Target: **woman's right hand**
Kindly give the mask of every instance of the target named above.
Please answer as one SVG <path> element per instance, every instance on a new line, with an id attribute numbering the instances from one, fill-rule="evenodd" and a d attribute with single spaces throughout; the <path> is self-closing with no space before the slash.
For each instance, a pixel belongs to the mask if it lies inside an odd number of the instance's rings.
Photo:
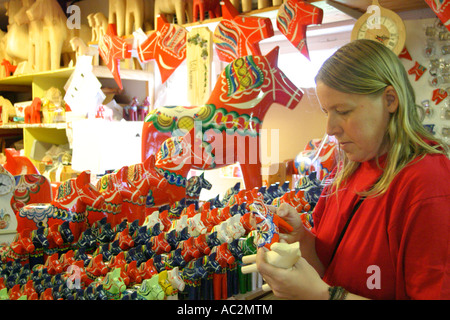
<path id="1" fill-rule="evenodd" d="M 307 231 L 301 220 L 300 215 L 295 208 L 290 205 L 286 203 L 282 203 L 277 209 L 277 215 L 284 220 L 293 227 L 293 231 L 287 234 L 279 232 L 280 239 L 288 243 L 293 243 L 297 241 L 301 241 Z"/>

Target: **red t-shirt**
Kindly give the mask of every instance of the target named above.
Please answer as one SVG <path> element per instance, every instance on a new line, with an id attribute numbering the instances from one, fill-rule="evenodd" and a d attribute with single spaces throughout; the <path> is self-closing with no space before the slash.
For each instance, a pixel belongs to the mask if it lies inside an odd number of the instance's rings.
<path id="1" fill-rule="evenodd" d="M 313 231 L 316 235 L 316 250 L 319 258 L 325 267 L 324 281 L 333 286 L 342 286 L 350 292 L 370 299 L 450 299 L 450 270 L 449 266 L 450 250 L 449 242 L 450 220 L 450 160 L 442 155 L 428 155 L 421 160 L 414 160 L 395 177 L 385 194 L 378 197 L 365 199 L 351 221 L 331 264 L 329 262 L 340 234 L 354 206 L 360 197 L 354 191 L 367 190 L 376 182 L 382 171 L 376 164 L 374 160 L 362 163 L 344 187 L 346 191 L 330 196 L 322 195 L 314 211 L 314 227 Z"/>

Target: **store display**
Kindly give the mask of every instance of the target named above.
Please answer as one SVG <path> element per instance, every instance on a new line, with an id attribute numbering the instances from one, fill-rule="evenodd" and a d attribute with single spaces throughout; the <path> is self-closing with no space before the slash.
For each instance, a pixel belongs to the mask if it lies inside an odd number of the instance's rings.
<path id="1" fill-rule="evenodd" d="M 220 60 L 229 63 L 238 58 L 249 55 L 261 55 L 261 51 L 259 46 L 259 42 L 264 39 L 268 39 L 274 35 L 274 32 L 271 20 L 268 18 L 253 16 L 243 15 L 231 4 L 229 0 L 225 0 L 221 2 L 222 4 L 222 18 L 216 27 L 213 34 L 213 40 L 215 44 L 216 51 Z"/>
<path id="2" fill-rule="evenodd" d="M 278 10 L 277 17 L 277 26 L 280 31 L 306 58 L 310 59 L 306 39 L 306 34 L 307 26 L 314 24 L 321 24 L 323 17 L 323 10 L 304 1 L 296 0 L 288 0 L 283 3 Z"/>
<path id="3" fill-rule="evenodd" d="M 401 18 L 393 11 L 380 6 L 378 0 L 372 0 L 372 5 L 369 6 L 366 13 L 361 16 L 356 22 L 353 28 L 351 36 L 351 40 L 360 39 L 369 39 L 378 41 L 393 51 L 397 55 L 403 51 L 406 40 L 406 31 L 405 26 Z"/>

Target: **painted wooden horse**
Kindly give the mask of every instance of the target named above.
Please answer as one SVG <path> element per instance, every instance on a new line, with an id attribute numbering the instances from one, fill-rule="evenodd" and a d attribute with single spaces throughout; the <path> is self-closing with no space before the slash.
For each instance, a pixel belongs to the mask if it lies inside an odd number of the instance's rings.
<path id="1" fill-rule="evenodd" d="M 211 254 L 216 253 L 216 260 L 221 267 L 221 271 L 213 274 L 213 278 L 214 298 L 216 300 L 227 299 L 228 295 L 227 272 L 231 265 L 235 264 L 235 259 L 230 250 L 229 249 L 229 243 L 222 243 L 221 245 L 213 248 Z"/>
<path id="2" fill-rule="evenodd" d="M 137 188 L 132 184 L 128 182 L 128 167 L 124 166 L 115 173 L 108 174 L 101 177 L 96 186 L 100 193 L 104 196 L 105 200 L 101 208 L 97 209 L 90 206 L 87 207 L 88 219 L 90 225 L 104 217 L 106 217 L 108 222 L 113 227 L 120 223 L 118 216 L 121 216 L 122 209 L 124 201 L 135 202 L 139 201 L 141 194 L 138 188 Z"/>
<path id="3" fill-rule="evenodd" d="M 308 48 L 306 42 L 306 34 L 307 26 L 313 24 L 321 24 L 323 17 L 323 10 L 320 8 L 311 4 L 306 1 L 291 0 L 287 0 L 279 8 L 277 16 L 277 26 L 280 31 L 306 58 L 310 59 Z"/>
<path id="4" fill-rule="evenodd" d="M 159 283 L 159 278 L 157 273 L 156 275 L 149 279 L 145 279 L 140 286 L 137 291 L 138 297 L 143 300 L 163 300 L 165 296 L 165 294 Z"/>
<path id="5" fill-rule="evenodd" d="M 210 283 L 203 282 L 203 287 L 202 284 L 202 280 L 206 280 L 209 275 L 219 272 L 221 268 L 219 264 L 216 260 L 216 253 L 212 253 L 212 254 L 201 257 L 197 259 L 192 260 L 183 268 L 181 273 L 183 279 L 185 283 L 185 293 L 189 300 L 200 300 L 202 296 L 202 291 L 208 291 L 210 287 Z"/>
<path id="6" fill-rule="evenodd" d="M 42 122 L 41 119 L 41 111 L 42 103 L 41 98 L 37 97 L 35 98 L 34 98 L 31 104 L 25 108 L 24 115 L 24 122 L 27 124 L 37 124 Z"/>
<path id="7" fill-rule="evenodd" d="M 28 204 L 37 203 L 49 203 L 53 200 L 52 194 L 52 190 L 50 181 L 45 176 L 36 174 L 27 174 L 15 176 L 16 185 L 13 197 L 11 200 L 11 206 L 16 216 L 18 223 L 17 231 L 19 232 L 25 229 L 37 230 L 40 227 L 46 226 L 38 218 L 45 218 L 45 216 L 33 217 L 36 219 L 29 219 L 28 217 L 20 215 L 20 209 Z"/>
<path id="8" fill-rule="evenodd" d="M 32 242 L 35 247 L 35 250 L 31 253 L 30 254 L 29 261 L 31 269 L 34 265 L 39 264 L 43 264 L 45 263 L 44 256 L 44 252 L 49 246 L 49 242 L 45 234 L 45 227 L 41 227 L 36 230 L 31 231 L 31 236 Z"/>
<path id="9" fill-rule="evenodd" d="M 238 10 L 233 6 L 229 0 L 223 0 L 221 5 L 223 18 L 216 27 L 214 31 L 213 38 L 219 59 L 228 63 L 243 56 L 252 55 L 261 55 L 259 44 L 261 40 L 272 37 L 274 34 L 273 26 L 270 18 L 243 15 L 239 14 Z"/>
<path id="10" fill-rule="evenodd" d="M 195 204 L 195 210 L 199 210 L 199 199 L 201 191 L 203 188 L 209 190 L 213 187 L 212 186 L 210 182 L 205 179 L 204 174 L 205 173 L 202 173 L 198 176 L 192 176 L 192 177 L 188 179 L 186 186 L 186 205 L 188 206 L 192 204 Z"/>
<path id="11" fill-rule="evenodd" d="M 77 241 L 81 233 L 85 229 L 86 211 L 87 205 L 100 209 L 104 201 L 104 197 L 100 193 L 90 182 L 90 171 L 84 171 L 76 178 L 70 179 L 64 182 L 58 187 L 56 196 L 51 203 L 43 204 L 31 204 L 26 206 L 20 210 L 20 215 L 29 219 L 42 222 L 42 225 L 50 226 L 54 224 L 61 224 L 66 221 L 69 221 L 71 231 Z"/>
<path id="12" fill-rule="evenodd" d="M 185 194 L 186 177 L 191 168 L 203 170 L 217 168 L 239 162 L 247 189 L 261 186 L 262 182 L 259 149 L 260 132 L 264 117 L 270 106 L 275 102 L 292 109 L 298 105 L 303 94 L 277 67 L 278 47 L 265 56 L 248 56 L 237 59 L 227 66 L 220 76 L 210 97 L 205 105 L 196 107 L 163 107 L 152 110 L 147 117 L 143 127 L 142 156 L 145 160 L 152 154 L 156 154 L 156 166 L 165 176 L 170 186 L 166 189 L 169 202 L 180 200 Z"/>
<path id="13" fill-rule="evenodd" d="M 104 289 L 109 300 L 118 300 L 122 297 L 122 293 L 127 289 L 122 278 L 120 274 L 120 268 L 116 268 L 112 271 L 108 272 L 104 278 L 100 277 L 96 279 L 96 285 L 103 285 L 103 289 Z"/>
<path id="14" fill-rule="evenodd" d="M 164 196 L 166 191 L 167 181 L 154 166 L 155 162 L 154 156 L 151 156 L 141 163 L 132 165 L 128 167 L 128 176 L 126 181 L 136 188 L 140 192 L 141 196 L 135 202 L 132 197 L 131 199 L 124 198 L 124 202 L 122 205 L 122 213 L 120 214 L 120 218 L 126 217 L 130 221 L 139 220 L 139 224 L 144 224 L 146 213 L 151 213 L 151 211 L 147 211 L 147 207 L 154 207 L 155 203 L 156 202 L 160 201 L 159 198 Z"/>
<path id="15" fill-rule="evenodd" d="M 159 274 L 159 283 L 164 292 L 166 296 L 166 299 L 170 300 L 174 300 L 178 299 L 178 292 L 183 291 L 185 287 L 185 284 L 178 267 L 176 267 L 171 270 L 165 270 Z"/>
<path id="16" fill-rule="evenodd" d="M 17 233 L 12 243 L 8 246 L 0 247 L 0 261 L 4 263 L 8 261 L 12 261 L 19 260 L 23 266 L 24 265 L 29 262 L 29 256 L 35 249 L 34 245 L 31 238 L 31 230 L 25 228 L 21 233 Z"/>

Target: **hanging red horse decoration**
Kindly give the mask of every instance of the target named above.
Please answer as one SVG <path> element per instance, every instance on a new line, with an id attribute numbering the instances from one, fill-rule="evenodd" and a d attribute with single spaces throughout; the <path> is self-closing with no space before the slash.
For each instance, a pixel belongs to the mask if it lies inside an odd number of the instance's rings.
<path id="1" fill-rule="evenodd" d="M 237 9 L 233 6 L 229 0 L 222 1 L 222 14 L 223 18 L 219 23 L 216 28 L 213 35 L 213 40 L 215 44 L 219 59 L 225 62 L 231 62 L 238 58 L 249 55 L 261 55 L 259 44 L 261 40 L 269 38 L 273 36 L 274 32 L 271 20 L 267 18 L 252 16 L 240 15 Z"/>
<path id="2" fill-rule="evenodd" d="M 293 0 L 288 0 L 280 6 L 277 16 L 277 26 L 281 33 L 285 35 L 288 40 L 307 58 L 310 60 L 308 48 L 306 42 L 306 30 L 308 25 L 321 23 L 323 18 L 323 10 L 305 1 Z"/>
<path id="3" fill-rule="evenodd" d="M 107 31 L 101 38 L 99 42 L 99 53 L 102 58 L 113 75 L 116 82 L 119 86 L 121 90 L 123 87 L 120 75 L 119 64 L 119 60 L 124 59 L 131 59 L 131 44 L 128 43 L 123 39 L 117 36 L 116 25 L 114 24 L 109 24 Z"/>
<path id="4" fill-rule="evenodd" d="M 262 185 L 261 170 L 261 163 L 259 155 L 260 132 L 265 115 L 272 103 L 276 102 L 291 109 L 295 108 L 301 100 L 303 93 L 282 72 L 277 66 L 278 54 L 278 46 L 265 56 L 248 56 L 240 58 L 227 66 L 221 74 L 210 97 L 205 105 L 189 107 L 175 106 L 163 107 L 152 110 L 147 117 L 143 126 L 142 147 L 143 160 L 156 153 L 156 166 L 164 175 L 169 184 L 166 190 L 168 198 L 165 203 L 172 203 L 185 197 L 186 176 L 191 168 L 203 170 L 223 167 L 239 161 L 247 190 Z"/>
<path id="5" fill-rule="evenodd" d="M 186 58 L 186 54 L 187 30 L 178 25 L 169 23 L 164 16 L 159 15 L 157 19 L 156 28 L 144 42 L 138 46 L 138 57 L 141 62 L 145 63 L 151 60 L 155 60 L 158 65 L 161 77 L 161 82 L 164 83 L 172 74 L 176 69 Z"/>

